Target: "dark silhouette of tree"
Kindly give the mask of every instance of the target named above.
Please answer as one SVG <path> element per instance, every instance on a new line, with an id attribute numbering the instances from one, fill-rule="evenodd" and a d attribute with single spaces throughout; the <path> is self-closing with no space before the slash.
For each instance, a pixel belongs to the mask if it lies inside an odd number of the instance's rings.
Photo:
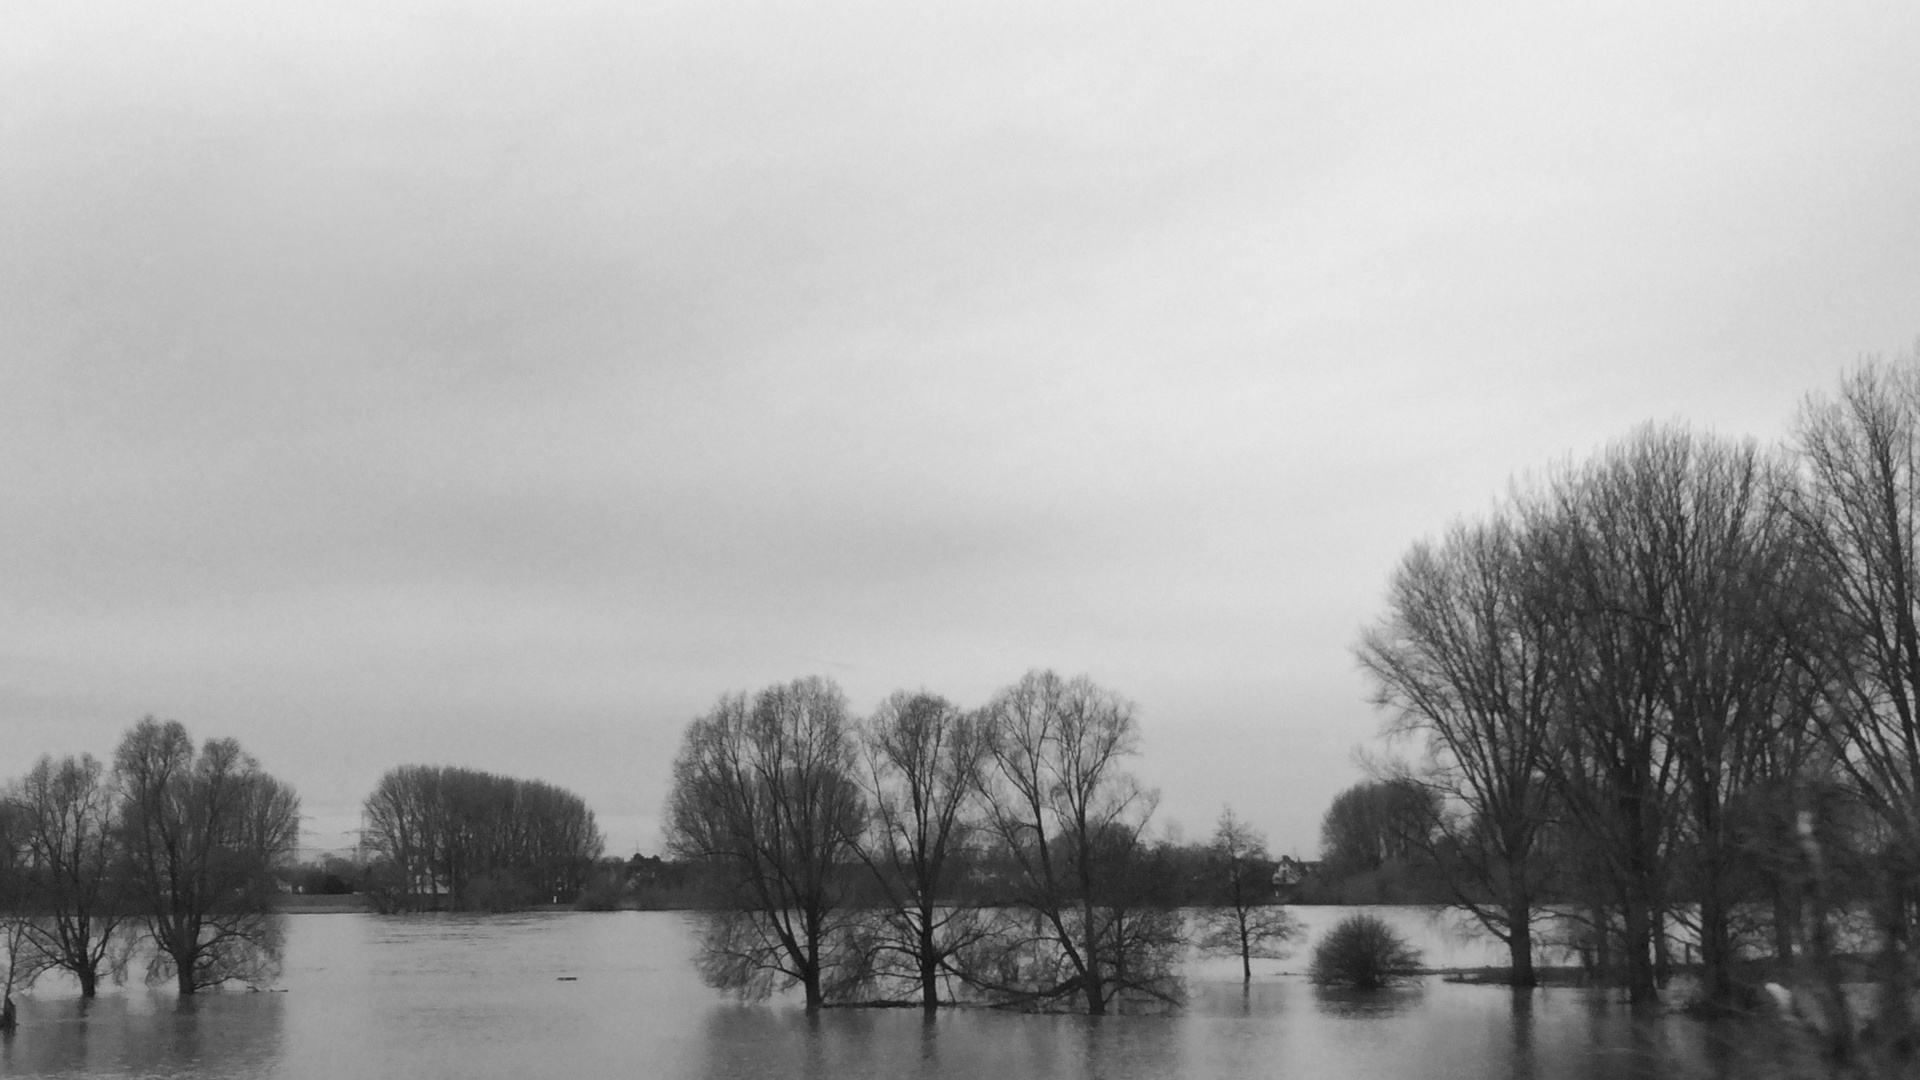
<path id="1" fill-rule="evenodd" d="M 765 996 L 778 981 L 801 986 L 810 1010 L 866 982 L 869 953 L 844 915 L 853 840 L 866 825 L 866 808 L 855 777 L 856 764 L 844 694 L 831 681 L 809 678 L 762 689 L 749 701 L 745 695 L 726 695 L 687 728 L 673 771 L 674 781 L 667 809 L 669 847 L 675 856 L 701 862 L 719 887 L 724 908 L 710 919 L 702 944 L 701 970 L 711 984 L 750 996 Z"/>
<path id="2" fill-rule="evenodd" d="M 1250 981 L 1252 958 L 1280 959 L 1289 954 L 1288 945 L 1303 933 L 1300 925 L 1277 900 L 1274 879 L 1276 864 L 1268 853 L 1265 837 L 1234 815 L 1230 807 L 1223 811 L 1206 853 L 1205 873 L 1206 903 L 1196 917 L 1195 944 L 1205 953 L 1240 957 L 1245 981 Z"/>
<path id="3" fill-rule="evenodd" d="M 363 804 L 362 846 L 370 861 L 393 868 L 385 874 L 395 907 L 421 907 L 443 903 L 456 909 L 506 910 L 535 902 L 572 900 L 584 886 L 605 846 L 593 814 L 580 797 L 555 785 L 462 768 L 412 765 L 389 770 Z"/>
<path id="4" fill-rule="evenodd" d="M 1165 1000 L 1176 1000 L 1179 988 L 1172 969 L 1175 954 L 1184 944 L 1178 915 L 1155 902 L 1152 876 L 1142 872 L 1147 852 L 1141 836 L 1155 801 L 1121 765 L 1136 749 L 1138 739 L 1133 704 L 1081 677 L 1070 680 L 1038 670 L 996 695 L 988 707 L 994 761 L 989 819 L 1008 871 L 1005 887 L 1019 926 L 997 946 L 995 985 L 999 991 L 1033 1003 L 1077 996 L 1091 1015 L 1105 1014 L 1118 995 L 1130 991 Z"/>
<path id="5" fill-rule="evenodd" d="M 1440 811 L 1434 793 L 1408 777 L 1361 781 L 1337 795 L 1321 821 L 1323 873 L 1337 877 L 1377 870 L 1389 864 L 1408 864 L 1423 861 L 1432 850 L 1432 833 Z"/>
<path id="6" fill-rule="evenodd" d="M 31 873 L 28 885 L 29 903 L 41 917 L 28 929 L 29 937 L 51 967 L 63 968 L 76 978 L 83 998 L 94 997 L 101 974 L 117 974 L 127 961 L 124 927 L 133 916 L 121 879 L 121 846 L 115 820 L 118 808 L 102 764 L 90 755 L 54 760 L 44 755 L 16 787 L 15 800 Z"/>
<path id="7" fill-rule="evenodd" d="M 33 944 L 30 935 L 37 922 L 31 899 L 30 854 L 24 816 L 16 799 L 0 799 L 0 1034 L 10 1034 L 18 1026 L 13 992 L 28 989 L 45 967 L 44 955 Z"/>
<path id="8" fill-rule="evenodd" d="M 889 696 L 862 728 L 862 779 L 873 820 L 856 849 L 873 874 L 883 900 L 876 960 L 888 968 L 899 968 L 917 990 L 925 1010 L 938 1008 L 942 977 L 957 975 L 952 959 L 983 936 L 982 912 L 955 896 L 955 869 L 979 843 L 983 770 L 990 758 L 984 721 L 934 694 L 902 692 Z"/>
<path id="9" fill-rule="evenodd" d="M 1752 446 L 1650 425 L 1554 484 L 1551 507 L 1535 516 L 1552 610 L 1564 706 L 1550 761 L 1559 797 L 1593 856 L 1601 860 L 1621 916 L 1629 993 L 1640 1000 L 1656 997 L 1666 960 L 1664 927 L 1681 895 L 1693 901 L 1709 996 L 1722 1001 L 1732 993 L 1733 911 L 1744 890 L 1730 808 L 1765 778 L 1762 748 L 1804 720 L 1788 634 L 1802 620 L 1801 549 L 1784 511 L 1784 470 Z"/>
<path id="10" fill-rule="evenodd" d="M 1315 945 L 1309 969 L 1309 979 L 1317 985 L 1342 986 L 1365 991 L 1378 990 L 1417 973 L 1422 955 L 1383 920 L 1368 913 L 1355 913 L 1342 919 Z"/>
<path id="11" fill-rule="evenodd" d="M 279 923 L 273 912 L 276 867 L 289 861 L 297 843 L 299 808 L 295 793 L 267 773 L 231 739 L 208 739 L 197 752 L 183 725 L 146 718 L 125 734 L 115 754 L 115 773 L 122 797 L 120 823 L 128 870 L 127 888 L 144 916 L 157 952 L 148 976 L 158 979 L 171 974 L 183 996 L 232 979 L 259 980 L 278 968 L 280 945 Z"/>
<path id="12" fill-rule="evenodd" d="M 1878 872 L 1876 912 L 1884 939 L 1881 952 L 1882 1030 L 1913 1033 L 1915 982 L 1910 963 L 1916 898 L 1920 898 L 1920 543 L 1920 349 L 1897 364 L 1863 363 L 1844 376 L 1836 395 L 1809 398 L 1798 421 L 1799 455 L 1805 479 L 1796 508 L 1805 538 L 1822 575 L 1830 620 L 1824 647 L 1808 650 L 1808 668 L 1823 691 L 1825 727 L 1835 762 L 1877 819 L 1884 838 L 1873 864 Z"/>
<path id="13" fill-rule="evenodd" d="M 1512 982 L 1533 986 L 1533 927 L 1550 870 L 1540 845 L 1549 820 L 1545 759 L 1558 692 L 1539 578 L 1525 545 L 1523 528 L 1508 514 L 1484 524 L 1457 526 L 1438 544 L 1419 544 L 1405 557 L 1390 586 L 1387 615 L 1362 638 L 1356 654 L 1375 687 L 1375 703 L 1394 711 L 1393 732 L 1425 739 L 1429 763 L 1419 779 L 1437 796 L 1436 826 L 1442 855 L 1437 861 L 1456 901 L 1508 947 Z M 1352 845 L 1342 834 L 1331 837 L 1337 844 Z"/>

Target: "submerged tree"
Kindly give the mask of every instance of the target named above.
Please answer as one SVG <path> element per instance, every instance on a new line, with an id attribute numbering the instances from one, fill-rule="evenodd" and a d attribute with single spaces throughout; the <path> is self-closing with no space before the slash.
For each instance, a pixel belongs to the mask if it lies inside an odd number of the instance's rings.
<path id="1" fill-rule="evenodd" d="M 925 1010 L 938 1007 L 942 978 L 954 973 L 952 958 L 982 938 L 983 914 L 954 896 L 956 865 L 972 854 L 980 833 L 979 808 L 984 765 L 990 760 L 984 722 L 935 694 L 899 692 L 886 699 L 862 730 L 864 767 L 860 772 L 873 822 L 856 846 L 883 896 L 882 931 L 875 944 L 877 969 L 897 968 L 916 987 Z"/>
<path id="2" fill-rule="evenodd" d="M 1425 738 L 1430 764 L 1422 779 L 1439 799 L 1434 821 L 1443 849 L 1439 864 L 1455 899 L 1509 948 L 1511 980 L 1521 986 L 1534 985 L 1532 933 L 1548 870 L 1540 848 L 1549 819 L 1545 763 L 1558 689 L 1543 605 L 1520 525 L 1503 515 L 1488 524 L 1456 527 L 1438 544 L 1419 544 L 1405 557 L 1389 588 L 1388 613 L 1363 639 L 1357 650 L 1361 666 L 1374 682 L 1376 703 L 1393 710 L 1395 733 Z"/>
<path id="3" fill-rule="evenodd" d="M 30 938 L 38 920 L 31 902 L 29 852 L 23 815 L 17 801 L 0 798 L 0 1034 L 11 1033 L 16 1025 L 16 1008 L 12 994 L 30 987 L 45 966 L 44 958 Z"/>
<path id="4" fill-rule="evenodd" d="M 1195 943 L 1203 952 L 1240 957 L 1244 980 L 1251 981 L 1253 958 L 1280 959 L 1289 954 L 1287 946 L 1303 932 L 1301 926 L 1276 899 L 1274 876 L 1276 865 L 1267 852 L 1265 838 L 1227 808 L 1222 814 L 1208 848 L 1205 871 L 1208 906 L 1199 910 Z"/>
<path id="5" fill-rule="evenodd" d="M 1376 916 L 1362 912 L 1344 917 L 1315 945 L 1309 971 L 1311 981 L 1320 985 L 1343 986 L 1361 990 L 1376 990 L 1417 974 L 1422 955 L 1385 921 Z"/>
<path id="6" fill-rule="evenodd" d="M 94 997 L 101 974 L 118 974 L 126 962 L 124 925 L 134 917 L 120 874 L 121 838 L 116 829 L 116 801 L 102 764 L 90 755 L 55 760 L 44 756 L 16 787 L 16 803 L 26 851 L 32 867 L 28 890 L 29 902 L 41 917 L 29 930 L 29 935 L 50 966 L 68 970 L 77 981 L 83 998 Z"/>
<path id="7" fill-rule="evenodd" d="M 1103 1014 L 1124 991 L 1170 1001 L 1179 995 L 1172 964 L 1184 943 L 1178 914 L 1157 900 L 1141 837 L 1155 801 L 1121 766 L 1136 750 L 1138 739 L 1133 704 L 1083 677 L 1067 680 L 1053 673 L 1035 671 L 997 695 L 988 707 L 995 768 L 989 820 L 1007 867 L 1009 899 L 1022 921 L 998 947 L 997 989 L 1034 1002 L 1078 997 L 1091 1015 Z"/>
<path id="8" fill-rule="evenodd" d="M 808 1008 L 816 1008 L 865 979 L 868 953 L 850 940 L 856 929 L 842 919 L 848 896 L 846 873 L 853 856 L 852 842 L 865 825 L 865 805 L 858 786 L 845 697 L 831 681 L 809 678 L 762 689 L 750 700 L 743 694 L 727 695 L 688 726 L 673 771 L 673 786 L 667 809 L 669 847 L 675 855 L 702 863 L 722 890 L 723 910 L 711 919 L 702 943 L 701 968 L 710 983 L 750 996 L 765 995 L 779 982 L 801 985 Z"/>
<path id="9" fill-rule="evenodd" d="M 115 753 L 115 770 L 122 798 L 120 820 L 128 868 L 127 889 L 146 919 L 157 953 L 149 976 L 160 979 L 171 973 L 182 995 L 232 979 L 257 980 L 277 969 L 280 946 L 279 918 L 273 913 L 274 870 L 290 858 L 297 843 L 299 806 L 293 791 L 267 773 L 231 739 L 209 739 L 197 750 L 183 725 L 146 718 L 127 733 Z"/>

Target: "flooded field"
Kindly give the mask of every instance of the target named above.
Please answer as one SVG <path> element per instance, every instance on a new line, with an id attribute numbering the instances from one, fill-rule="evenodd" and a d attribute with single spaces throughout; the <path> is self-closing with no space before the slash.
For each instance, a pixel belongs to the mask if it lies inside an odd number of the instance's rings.
<path id="1" fill-rule="evenodd" d="M 1189 966 L 1187 1007 L 1169 1015 L 1085 1018 L 954 1008 L 927 1022 L 917 1010 L 832 1009 L 811 1017 L 788 1000 L 743 1006 L 702 986 L 688 961 L 694 941 L 690 918 L 679 913 L 550 913 L 504 917 L 289 915 L 286 966 L 276 992 L 220 991 L 182 1003 L 169 989 L 115 988 L 84 1009 L 71 987 L 50 980 L 21 1002 L 21 1029 L 0 1046 L 0 1075 L 59 1077 L 264 1077 L 335 1080 L 345 1077 L 653 1077 L 695 1080 L 858 1080 L 994 1078 L 998 1080 L 1281 1077 L 1344 1078 L 1752 1077 L 1803 1075 L 1779 1030 L 1723 1021 L 1711 1024 L 1663 1011 L 1635 1015 L 1606 991 L 1556 987 L 1526 992 L 1449 983 L 1434 977 L 1376 996 L 1322 990 L 1306 982 L 1304 946 L 1292 959 L 1259 962 L 1251 985 L 1242 985 L 1234 962 L 1200 961 Z M 1417 909 L 1381 909 L 1417 941 L 1435 967 L 1498 963 L 1498 946 L 1462 935 Z M 1297 908 L 1312 935 L 1351 909 Z"/>

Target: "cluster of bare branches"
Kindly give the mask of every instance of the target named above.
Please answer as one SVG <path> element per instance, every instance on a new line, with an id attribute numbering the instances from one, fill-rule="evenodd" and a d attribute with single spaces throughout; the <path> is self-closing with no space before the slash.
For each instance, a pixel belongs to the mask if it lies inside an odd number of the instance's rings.
<path id="1" fill-rule="evenodd" d="M 752 696 L 728 695 L 689 726 L 678 761 L 667 815 L 674 854 L 706 865 L 723 896 L 703 941 L 702 969 L 712 983 L 750 995 L 799 984 L 809 1006 L 848 1001 L 916 1003 L 929 1010 L 954 1000 L 1107 1013 L 1122 1001 L 1177 1001 L 1176 964 L 1188 945 L 1165 860 L 1143 835 L 1155 800 L 1123 767 L 1139 742 L 1133 705 L 1087 679 L 1034 671 L 972 712 L 927 692 L 894 694 L 864 721 L 852 717 L 840 689 L 817 677 L 769 687 Z"/>
<path id="2" fill-rule="evenodd" d="M 276 870 L 289 862 L 297 843 L 299 806 L 292 790 L 266 772 L 231 739 L 210 739 L 197 747 L 182 724 L 145 719 L 126 733 L 116 751 L 111 772 L 90 755 L 40 760 L 28 774 L 10 785 L 0 807 L 0 927 L 6 1000 L 46 971 L 63 970 L 76 979 L 83 997 L 94 997 L 101 977 L 122 978 L 140 943 L 151 945 L 150 980 L 173 979 L 182 995 L 232 979 L 256 981 L 272 976 L 280 957 L 279 926 L 272 912 Z"/>
<path id="3" fill-rule="evenodd" d="M 386 910 L 428 907 L 502 909 L 573 897 L 584 887 L 605 845 L 591 810 L 579 796 L 549 783 L 512 778 L 465 768 L 412 765 L 389 769 L 363 804 L 362 853 L 374 899 Z"/>
<path id="4" fill-rule="evenodd" d="M 1589 910 L 1588 956 L 1619 971 L 1635 999 L 1654 998 L 1673 960 L 1670 938 L 1696 942 L 1704 997 L 1718 1004 L 1737 1000 L 1740 959 L 1764 942 L 1781 962 L 1822 946 L 1821 919 L 1850 904 L 1877 912 L 1883 986 L 1880 1029 L 1907 1031 L 1912 972 L 1905 955 L 1919 900 L 1920 820 L 1914 784 L 1920 773 L 1920 534 L 1920 357 L 1895 366 L 1866 363 L 1803 408 L 1794 445 L 1776 451 L 1675 426 L 1646 426 L 1586 463 L 1566 466 L 1516 488 L 1493 512 L 1412 548 L 1393 577 L 1386 612 L 1356 649 L 1397 734 L 1421 738 L 1429 753 L 1414 778 L 1437 795 L 1430 836 L 1461 902 L 1511 946 L 1515 981 L 1532 982 L 1532 930 L 1548 901 Z"/>

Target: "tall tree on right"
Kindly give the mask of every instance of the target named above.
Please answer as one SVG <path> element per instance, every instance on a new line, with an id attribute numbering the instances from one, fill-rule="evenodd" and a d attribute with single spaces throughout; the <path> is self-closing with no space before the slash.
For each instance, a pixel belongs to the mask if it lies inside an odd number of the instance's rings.
<path id="1" fill-rule="evenodd" d="M 1799 517 L 1826 584 L 1821 593 L 1830 601 L 1830 630 L 1823 648 L 1809 652 L 1815 679 L 1826 691 L 1834 757 L 1879 820 L 1887 839 L 1871 864 L 1879 871 L 1877 915 L 1884 935 L 1882 1026 L 1887 1031 L 1913 1032 L 1913 975 L 1904 959 L 1912 950 L 1914 901 L 1920 896 L 1920 347 L 1896 364 L 1865 362 L 1843 377 L 1836 395 L 1810 397 L 1800 415 L 1798 447 L 1804 475 Z"/>

